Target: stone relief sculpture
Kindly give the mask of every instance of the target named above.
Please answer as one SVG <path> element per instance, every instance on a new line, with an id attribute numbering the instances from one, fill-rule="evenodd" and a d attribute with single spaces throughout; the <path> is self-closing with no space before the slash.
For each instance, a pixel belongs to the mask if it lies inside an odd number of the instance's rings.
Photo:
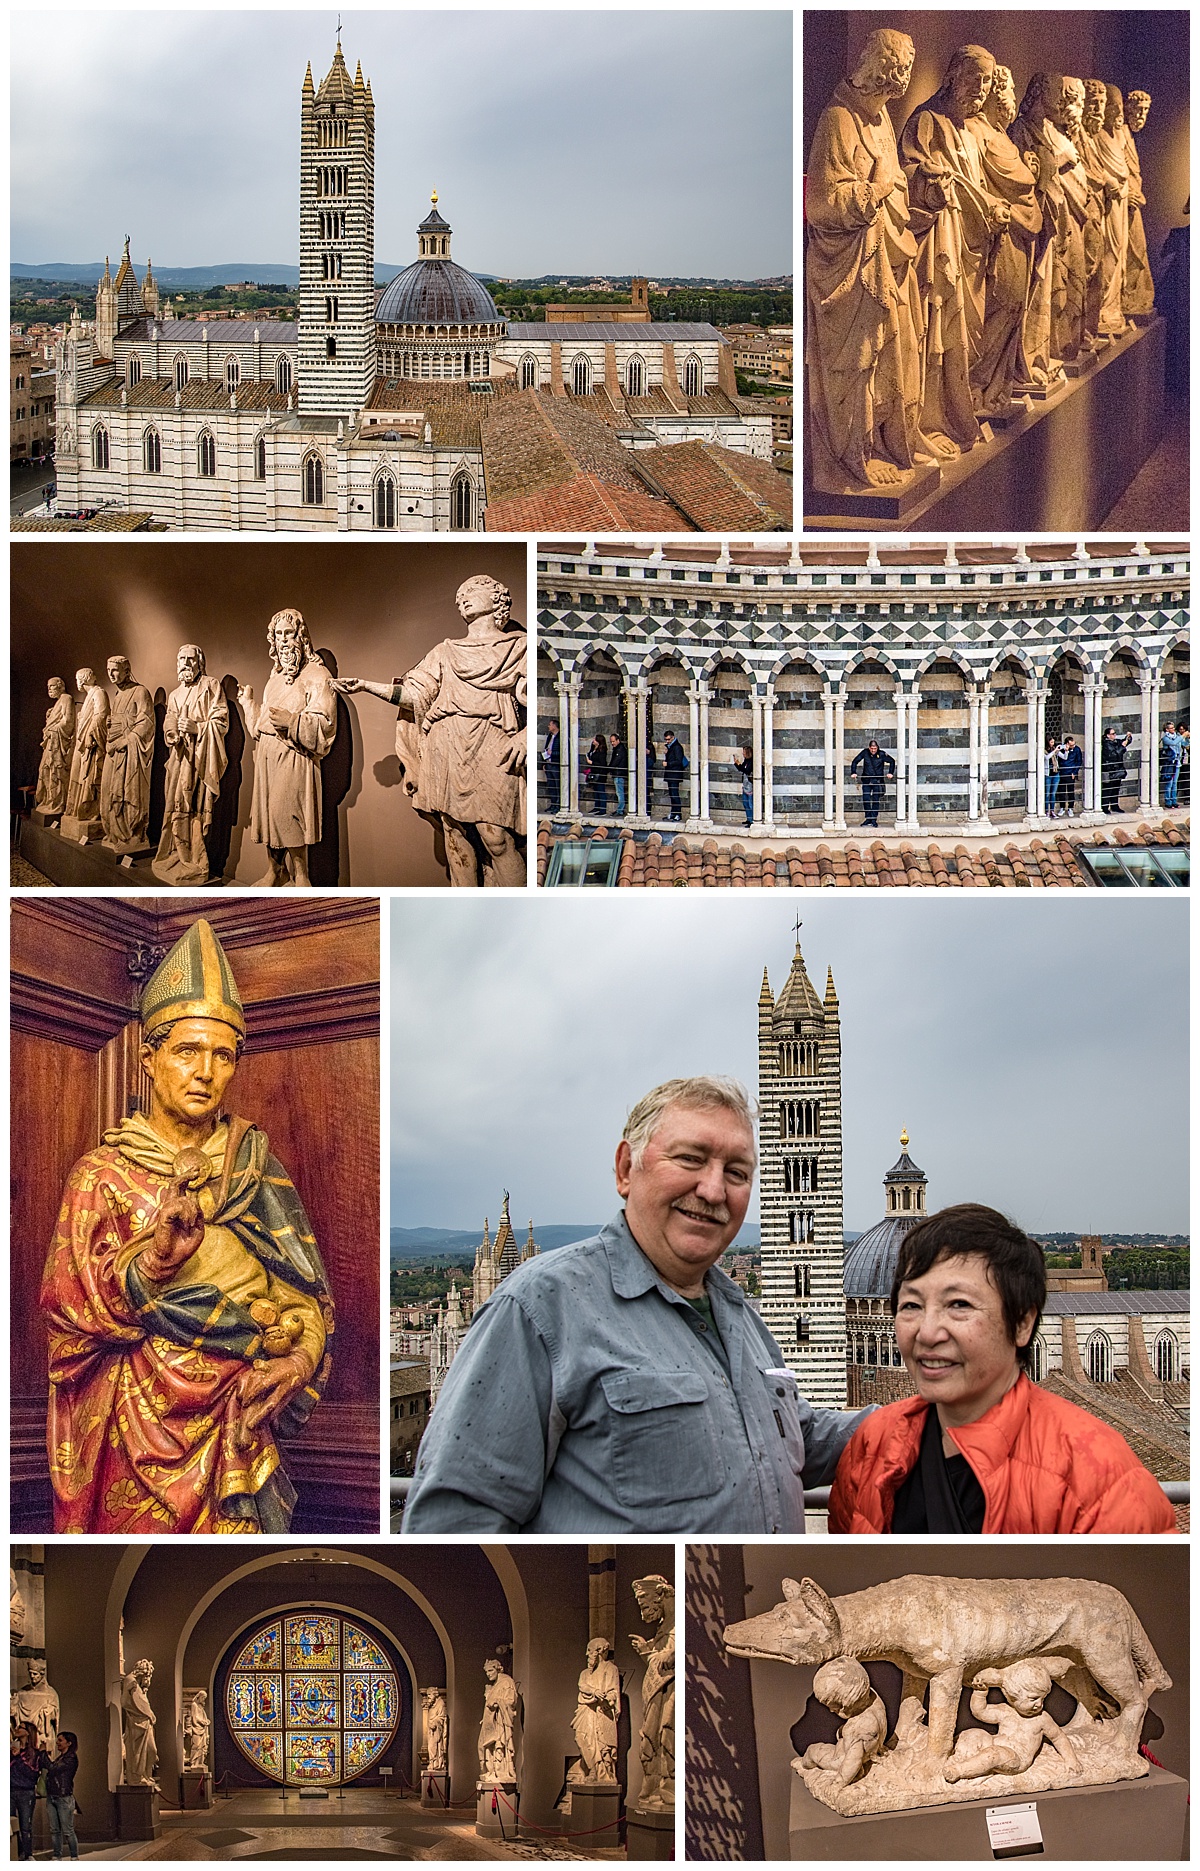
<path id="1" fill-rule="evenodd" d="M 47 711 L 41 739 L 42 750 L 33 806 L 47 818 L 60 815 L 65 807 L 76 728 L 74 703 L 62 679 L 56 676 L 47 681 L 47 692 L 51 706 Z"/>
<path id="2" fill-rule="evenodd" d="M 149 1691 L 154 1671 L 153 1663 L 147 1659 L 140 1659 L 134 1669 L 122 1677 L 121 1695 L 123 1750 L 124 1755 L 122 1784 L 128 1786 L 157 1786 L 158 1754 L 155 1737 L 156 1718 L 149 1700 Z"/>
<path id="3" fill-rule="evenodd" d="M 18 1584 L 15 1569 L 10 1565 L 10 1643 L 15 1646 L 20 1644 L 24 1639 L 27 1621 L 27 1609 Z"/>
<path id="4" fill-rule="evenodd" d="M 76 712 L 75 737 L 61 831 L 64 836 L 85 840 L 99 835 L 101 831 L 99 793 L 109 712 L 109 700 L 106 691 L 98 684 L 93 669 L 83 668 L 76 673 L 76 686 L 81 702 Z"/>
<path id="5" fill-rule="evenodd" d="M 642 1694 L 643 1707 L 639 1749 L 643 1776 L 636 1809 L 643 1811 L 671 1811 L 674 1807 L 674 1686 L 675 1664 L 674 1589 L 661 1575 L 651 1575 L 632 1584 L 643 1623 L 655 1627 L 649 1639 L 634 1633 L 631 1638 L 635 1651 L 645 1660 Z"/>
<path id="6" fill-rule="evenodd" d="M 106 670 L 114 688 L 110 706 L 100 786 L 99 807 L 105 845 L 122 855 L 146 849 L 150 803 L 150 778 L 155 736 L 154 702 L 148 689 L 133 679 L 130 663 L 122 654 L 109 657 Z"/>
<path id="7" fill-rule="evenodd" d="M 47 1666 L 43 1659 L 34 1657 L 27 1661 L 28 1685 L 13 1694 L 10 1701 L 11 1725 L 25 1724 L 35 1729 L 37 1747 L 53 1754 L 59 1728 L 60 1710 L 59 1695 L 47 1681 Z"/>
<path id="8" fill-rule="evenodd" d="M 380 683 L 352 677 L 336 679 L 334 686 L 344 694 L 369 693 L 400 708 L 395 747 L 415 809 L 441 821 L 452 887 L 520 886 L 525 884 L 526 698 L 525 631 L 511 622 L 511 595 L 499 581 L 482 574 L 464 581 L 455 600 L 468 629 L 465 637 L 444 639 L 398 682 Z"/>
<path id="9" fill-rule="evenodd" d="M 424 1719 L 424 1737 L 427 1760 L 426 1771 L 431 1774 L 443 1774 L 447 1773 L 448 1716 L 444 1689 L 434 1686 L 421 1690 Z"/>
<path id="10" fill-rule="evenodd" d="M 504 1671 L 497 1658 L 487 1659 L 484 1666 L 485 1678 L 484 1710 L 478 1739 L 479 1788 L 512 1785 L 516 1782 L 517 1687 L 513 1678 Z"/>
<path id="11" fill-rule="evenodd" d="M 1145 205 L 1140 160 L 1134 135 L 1145 127 L 1152 100 L 1148 92 L 1136 88 L 1125 96 L 1121 139 L 1129 176 L 1129 216 L 1126 277 L 1122 302 L 1126 316 L 1140 321 L 1152 317 L 1154 310 L 1154 283 L 1150 267 L 1141 210 Z"/>
<path id="12" fill-rule="evenodd" d="M 48 1325 L 50 1390 L 47 1435 L 56 1531 L 84 1533 L 286 1533 L 295 1501 L 278 1442 L 300 1430 L 319 1400 L 331 1372 L 332 1301 L 314 1232 L 293 1184 L 261 1129 L 224 1109 L 245 1038 L 245 1016 L 230 964 L 209 922 L 200 919 L 171 948 L 141 994 L 142 1064 L 151 1088 L 149 1115 L 126 1116 L 71 1170 L 43 1278 L 41 1306 Z"/>
<path id="13" fill-rule="evenodd" d="M 870 34 L 854 71 L 841 82 L 817 124 L 808 165 L 806 284 L 808 320 L 806 338 L 814 485 L 836 492 L 895 486 L 907 478 L 922 457 L 919 424 L 921 389 L 919 361 L 923 319 L 916 269 L 917 244 L 911 228 L 907 179 L 898 157 L 887 101 L 908 91 L 915 54 L 914 42 L 904 33 L 883 29 Z"/>
<path id="14" fill-rule="evenodd" d="M 228 708 L 218 679 L 207 674 L 204 651 L 198 645 L 182 645 L 177 656 L 178 685 L 168 697 L 163 733 L 168 750 L 165 777 L 164 821 L 159 847 L 152 866 L 155 875 L 171 885 L 194 885 L 209 882 L 210 864 L 204 841 L 209 828 L 227 764 L 226 737 L 229 726 Z"/>
<path id="15" fill-rule="evenodd" d="M 784 1598 L 773 1610 L 725 1628 L 724 1643 L 732 1654 L 822 1665 L 813 1680 L 817 1698 L 847 1718 L 835 1744 L 814 1744 L 792 1765 L 814 1797 L 843 1815 L 892 1811 L 982 1797 L 1037 1794 L 1055 1787 L 1097 1785 L 1142 1777 L 1149 1769 L 1137 1746 L 1149 1697 L 1172 1685 L 1128 1600 L 1111 1585 L 1081 1579 L 989 1580 L 907 1576 L 833 1599 L 812 1580 L 783 1580 Z M 886 1658 L 903 1673 L 902 1699 L 894 1733 L 881 1741 L 879 1702 L 861 1665 Z M 1075 1711 L 1061 1730 L 1043 1708 L 1055 1682 L 1075 1701 Z M 962 1689 L 971 1690 L 972 1726 L 955 1735 Z"/>
<path id="16" fill-rule="evenodd" d="M 204 1772 L 208 1771 L 211 1734 L 211 1722 L 207 1704 L 207 1692 L 201 1688 L 190 1692 L 185 1692 L 182 1716 L 184 1748 L 184 1769 L 190 1772 Z"/>
<path id="17" fill-rule="evenodd" d="M 585 1668 L 578 1678 L 578 1700 L 572 1727 L 581 1754 L 569 1771 L 568 1780 L 576 1784 L 616 1784 L 618 1723 L 621 1701 L 620 1678 L 609 1643 L 604 1638 L 592 1638 L 587 1645 Z"/>
<path id="18" fill-rule="evenodd" d="M 273 615 L 266 635 L 273 671 L 266 684 L 261 705 L 256 705 L 253 688 L 240 685 L 237 693 L 256 752 L 250 836 L 268 848 L 269 870 L 259 881 L 264 886 L 309 886 L 308 847 L 319 842 L 322 834 L 320 764 L 334 743 L 337 721 L 337 701 L 332 678 L 314 648 L 300 611 L 286 608 Z"/>

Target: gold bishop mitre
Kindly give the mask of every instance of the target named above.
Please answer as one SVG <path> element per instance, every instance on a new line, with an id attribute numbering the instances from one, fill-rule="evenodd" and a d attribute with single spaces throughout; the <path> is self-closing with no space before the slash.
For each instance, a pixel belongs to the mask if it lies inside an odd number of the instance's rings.
<path id="1" fill-rule="evenodd" d="M 199 918 L 170 950 L 142 992 L 140 1010 L 144 1033 L 147 1039 L 164 1026 L 184 1018 L 205 1018 L 224 1022 L 244 1037 L 246 1030 L 244 1010 L 228 959 L 209 921 Z"/>

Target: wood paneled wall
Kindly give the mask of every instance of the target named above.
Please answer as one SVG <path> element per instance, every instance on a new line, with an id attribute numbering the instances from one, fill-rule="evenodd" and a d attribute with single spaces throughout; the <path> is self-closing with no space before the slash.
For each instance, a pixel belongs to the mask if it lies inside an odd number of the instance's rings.
<path id="1" fill-rule="evenodd" d="M 379 915 L 376 900 L 215 897 L 18 899 L 12 907 L 12 1208 L 11 1335 L 13 1531 L 51 1531 L 51 1501 L 44 1440 L 47 1385 L 46 1336 L 37 1304 L 41 1274 L 66 1176 L 77 1157 L 100 1143 L 103 1131 L 144 1099 L 136 1002 L 146 975 L 146 950 L 169 947 L 199 914 L 208 917 L 228 953 L 247 1014 L 247 1045 L 227 1104 L 263 1127 L 301 1194 L 325 1259 L 338 1317 L 334 1370 L 325 1396 L 300 1438 L 287 1445 L 286 1464 L 300 1495 L 292 1530 L 298 1533 L 378 1532 L 380 1525 Z"/>

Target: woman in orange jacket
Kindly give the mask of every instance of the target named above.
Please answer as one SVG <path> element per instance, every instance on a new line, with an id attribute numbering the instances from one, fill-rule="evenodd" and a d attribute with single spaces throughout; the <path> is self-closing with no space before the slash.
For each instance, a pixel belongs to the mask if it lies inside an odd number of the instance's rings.
<path id="1" fill-rule="evenodd" d="M 1046 1295 L 1043 1250 L 1005 1217 L 985 1206 L 966 1204 L 946 1209 L 917 1224 L 901 1240 L 891 1296 L 898 1346 L 919 1394 L 876 1410 L 862 1421 L 843 1452 L 830 1496 L 829 1531 L 857 1533 L 1145 1533 L 1175 1531 L 1174 1513 L 1158 1483 L 1115 1430 L 1086 1411 L 1030 1381 L 1031 1346 Z"/>

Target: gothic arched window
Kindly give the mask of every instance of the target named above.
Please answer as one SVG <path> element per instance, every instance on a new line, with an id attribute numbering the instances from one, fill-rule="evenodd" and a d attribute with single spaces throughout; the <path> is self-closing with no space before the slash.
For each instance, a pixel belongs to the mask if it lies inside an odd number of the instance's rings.
<path id="1" fill-rule="evenodd" d="M 1180 1362 L 1177 1340 L 1169 1330 L 1164 1330 L 1157 1338 L 1154 1349 L 1154 1363 L 1156 1376 L 1160 1382 L 1171 1383 L 1179 1380 L 1180 1372 Z"/>
<path id="2" fill-rule="evenodd" d="M 146 473 L 161 473 L 161 441 L 158 431 L 150 426 L 143 434 L 143 465 Z"/>
<path id="3" fill-rule="evenodd" d="M 1112 1346 L 1107 1336 L 1102 1332 L 1095 1332 L 1088 1341 L 1086 1351 L 1088 1377 L 1094 1383 L 1106 1383 L 1112 1381 L 1113 1371 Z"/>
<path id="4" fill-rule="evenodd" d="M 127 364 L 127 385 L 132 388 L 140 383 L 142 374 L 140 358 L 136 355 L 130 355 Z"/>
<path id="5" fill-rule="evenodd" d="M 527 354 L 521 359 L 520 370 L 520 389 L 537 388 L 539 375 L 537 358 L 531 354 Z"/>
<path id="6" fill-rule="evenodd" d="M 451 529 L 458 531 L 475 530 L 475 503 L 473 482 L 465 472 L 455 476 L 451 486 Z"/>
<path id="7" fill-rule="evenodd" d="M 256 439 L 254 447 L 255 478 L 259 480 L 266 480 L 266 449 L 265 436 L 261 434 Z"/>
<path id="8" fill-rule="evenodd" d="M 92 467 L 99 469 L 108 469 L 110 464 L 109 433 L 102 423 L 92 430 Z"/>
<path id="9" fill-rule="evenodd" d="M 174 380 L 176 392 L 181 392 L 188 382 L 189 378 L 189 367 L 187 358 L 179 355 L 174 361 Z"/>
<path id="10" fill-rule="evenodd" d="M 226 392 L 231 395 L 235 393 L 238 387 L 240 379 L 240 366 L 238 360 L 233 357 L 226 358 L 225 369 Z"/>
<path id="11" fill-rule="evenodd" d="M 302 496 L 304 505 L 322 505 L 325 499 L 324 484 L 324 467 L 320 456 L 314 453 L 305 457 L 302 470 Z"/>
<path id="12" fill-rule="evenodd" d="M 198 439 L 197 448 L 197 467 L 199 476 L 207 478 L 215 477 L 216 472 L 216 453 L 215 440 L 211 432 L 204 430 Z"/>
<path id="13" fill-rule="evenodd" d="M 627 396 L 640 397 L 645 394 L 646 370 L 643 358 L 639 355 L 633 355 L 627 360 L 625 370 L 625 386 Z"/>
<path id="14" fill-rule="evenodd" d="M 396 522 L 395 483 L 389 474 L 381 474 L 376 480 L 374 490 L 374 526 L 378 529 L 393 530 Z"/>
<path id="15" fill-rule="evenodd" d="M 574 393 L 581 396 L 590 394 L 592 385 L 591 364 L 586 356 L 577 356 L 574 361 L 572 379 Z"/>
<path id="16" fill-rule="evenodd" d="M 291 360 L 285 356 L 280 356 L 277 360 L 275 370 L 275 381 L 277 389 L 281 395 L 288 395 L 292 389 L 293 375 Z"/>
<path id="17" fill-rule="evenodd" d="M 401 1716 L 401 1684 L 384 1647 L 358 1623 L 324 1610 L 287 1613 L 260 1627 L 241 1647 L 225 1681 L 224 1711 L 227 1727 L 241 1753 L 260 1773 L 288 1786 L 333 1786 L 354 1780 L 382 1757 L 392 1740 Z"/>
<path id="18" fill-rule="evenodd" d="M 702 362 L 695 354 L 690 354 L 685 362 L 683 377 L 683 393 L 690 397 L 698 397 L 704 393 L 704 374 Z"/>

